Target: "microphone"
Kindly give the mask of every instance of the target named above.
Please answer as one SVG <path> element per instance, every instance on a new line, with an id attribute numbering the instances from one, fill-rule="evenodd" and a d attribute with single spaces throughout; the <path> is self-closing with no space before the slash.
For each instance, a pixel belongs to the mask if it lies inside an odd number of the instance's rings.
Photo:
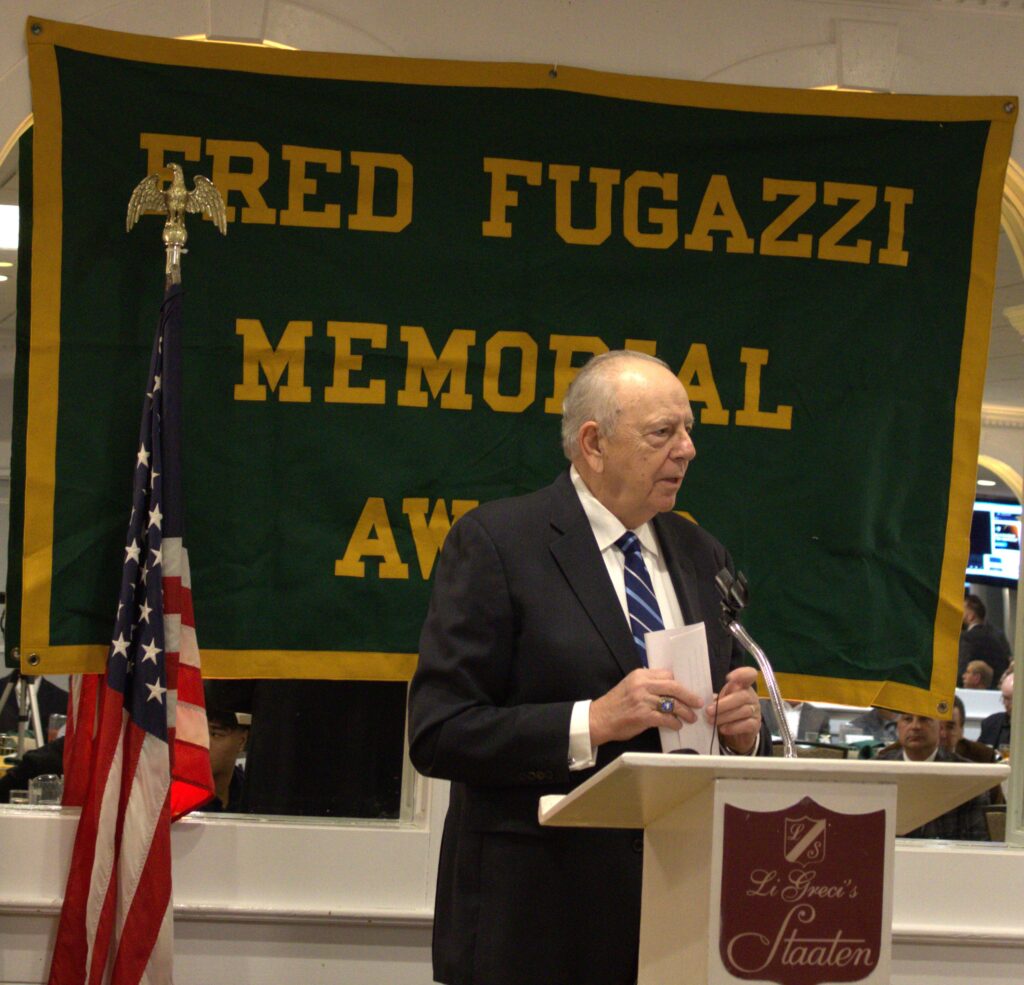
<path id="1" fill-rule="evenodd" d="M 739 613 L 747 604 L 749 597 L 749 587 L 746 577 L 741 573 L 734 574 L 727 568 L 723 568 L 715 578 L 715 584 L 721 598 L 721 611 L 720 616 L 722 624 L 756 662 L 765 680 L 782 739 L 785 758 L 797 758 L 792 735 L 786 718 L 781 695 L 774 672 L 766 655 L 738 620 Z"/>

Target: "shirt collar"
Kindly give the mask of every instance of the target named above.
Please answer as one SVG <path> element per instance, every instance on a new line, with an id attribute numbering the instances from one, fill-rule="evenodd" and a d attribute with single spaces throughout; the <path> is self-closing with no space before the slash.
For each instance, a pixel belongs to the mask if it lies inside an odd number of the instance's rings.
<path id="1" fill-rule="evenodd" d="M 570 477 L 579 499 L 593 531 L 599 550 L 603 552 L 614 544 L 627 529 L 593 494 L 573 464 L 570 469 Z M 660 547 L 651 523 L 649 520 L 634 530 L 645 550 L 655 557 L 660 557 Z"/>
<path id="2" fill-rule="evenodd" d="M 936 761 L 938 752 L 938 745 L 927 758 L 922 762 L 931 762 Z M 905 749 L 902 750 L 904 761 L 912 762 L 907 755 Z"/>

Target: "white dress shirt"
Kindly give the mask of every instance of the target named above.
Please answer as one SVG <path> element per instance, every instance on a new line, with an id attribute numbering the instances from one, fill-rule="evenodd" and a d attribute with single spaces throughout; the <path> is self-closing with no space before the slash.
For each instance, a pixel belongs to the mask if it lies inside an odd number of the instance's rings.
<path id="1" fill-rule="evenodd" d="M 625 584 L 625 555 L 614 543 L 628 530 L 591 492 L 573 465 L 570 476 L 596 540 L 597 545 L 620 603 L 628 627 L 629 621 Z M 685 622 L 659 543 L 650 522 L 646 522 L 634 531 L 640 541 L 643 559 L 649 571 L 665 628 L 669 629 L 684 626 Z M 590 743 L 589 719 L 590 699 L 574 703 L 570 726 L 569 761 L 570 770 L 586 769 L 596 764 L 596 751 Z"/>

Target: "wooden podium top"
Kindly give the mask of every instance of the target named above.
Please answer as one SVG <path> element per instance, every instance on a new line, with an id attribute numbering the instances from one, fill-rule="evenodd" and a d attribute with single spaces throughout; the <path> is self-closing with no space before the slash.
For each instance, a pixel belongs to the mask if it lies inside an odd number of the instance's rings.
<path id="1" fill-rule="evenodd" d="M 539 822 L 556 826 L 628 828 L 643 828 L 715 780 L 725 778 L 808 783 L 890 783 L 898 785 L 896 832 L 902 835 L 1007 779 L 1010 771 L 1006 764 L 920 763 L 876 760 L 793 759 L 761 757 L 683 755 L 656 753 L 625 753 L 567 795 L 542 797 L 539 806 Z"/>

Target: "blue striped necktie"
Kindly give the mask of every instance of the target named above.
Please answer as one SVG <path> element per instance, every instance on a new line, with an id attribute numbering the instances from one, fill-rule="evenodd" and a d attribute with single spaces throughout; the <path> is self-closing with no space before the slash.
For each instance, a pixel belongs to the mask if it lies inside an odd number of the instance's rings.
<path id="1" fill-rule="evenodd" d="M 628 614 L 632 634 L 643 666 L 648 666 L 644 633 L 665 629 L 649 573 L 643 559 L 640 541 L 635 532 L 627 530 L 614 544 L 625 554 L 625 584 Z"/>

